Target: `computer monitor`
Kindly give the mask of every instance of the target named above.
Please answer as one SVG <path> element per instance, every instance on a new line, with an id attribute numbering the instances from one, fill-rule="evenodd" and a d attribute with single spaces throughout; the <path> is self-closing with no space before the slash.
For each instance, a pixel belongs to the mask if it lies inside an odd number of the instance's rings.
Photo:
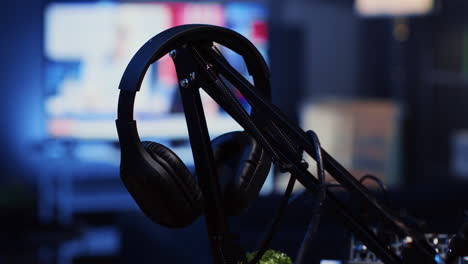
<path id="1" fill-rule="evenodd" d="M 216 3 L 190 2 L 107 2 L 52 2 L 45 7 L 44 30 L 45 80 L 45 107 L 47 126 L 51 138 L 113 140 L 117 139 L 115 124 L 118 95 L 118 86 L 125 68 L 136 51 L 150 38 L 166 29 L 183 24 L 210 24 L 230 28 L 242 34 L 254 43 L 266 58 L 268 45 L 267 10 L 264 5 L 257 3 L 236 2 Z M 150 67 L 146 75 L 136 100 L 135 117 L 138 121 L 140 137 L 161 138 L 174 139 L 187 137 L 187 129 L 178 91 L 178 82 L 172 60 L 167 55 Z M 239 125 L 233 120 L 215 103 L 205 94 L 201 94 L 211 136 L 234 130 L 240 129 Z M 247 74 L 242 58 L 233 52 L 221 47 L 222 51 L 234 67 Z"/>

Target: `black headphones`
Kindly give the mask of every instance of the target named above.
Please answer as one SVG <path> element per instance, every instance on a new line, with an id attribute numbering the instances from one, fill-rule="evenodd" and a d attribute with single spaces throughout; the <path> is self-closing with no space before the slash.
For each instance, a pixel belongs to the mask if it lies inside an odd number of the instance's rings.
<path id="1" fill-rule="evenodd" d="M 120 93 L 118 105 L 118 118 L 116 122 L 121 150 L 121 177 L 127 189 L 143 212 L 155 222 L 168 227 L 183 227 L 190 224 L 205 211 L 203 194 L 194 177 L 177 155 L 168 148 L 156 142 L 141 142 L 138 134 L 136 122 L 133 118 L 134 100 L 148 67 L 163 56 L 189 42 L 210 41 L 218 43 L 236 52 L 244 58 L 249 72 L 253 78 L 254 85 L 265 99 L 270 100 L 269 71 L 263 58 L 253 44 L 240 34 L 225 28 L 207 25 L 183 25 L 166 30 L 155 36 L 143 45 L 134 56 L 127 67 L 119 85 Z M 229 215 L 238 215 L 256 198 L 269 172 L 271 160 L 266 151 L 245 131 L 225 133 L 211 142 L 218 175 L 227 183 L 222 188 L 224 211 Z"/>

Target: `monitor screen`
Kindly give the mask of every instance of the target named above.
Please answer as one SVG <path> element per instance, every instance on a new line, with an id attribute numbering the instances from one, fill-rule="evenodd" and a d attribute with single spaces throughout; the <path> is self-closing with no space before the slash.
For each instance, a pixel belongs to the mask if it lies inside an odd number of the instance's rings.
<path id="1" fill-rule="evenodd" d="M 115 126 L 119 83 L 126 66 L 138 49 L 153 36 L 169 28 L 183 24 L 209 24 L 227 27 L 240 33 L 254 43 L 267 60 L 267 10 L 262 4 L 241 2 L 218 3 L 150 2 L 117 2 L 75 3 L 65 2 L 46 5 L 44 22 L 45 90 L 45 108 L 49 135 L 54 138 L 98 139 L 113 140 L 117 138 Z M 178 90 L 178 82 L 172 60 L 166 55 L 149 68 L 136 99 L 135 110 L 135 118 L 138 122 L 140 137 L 165 138 L 183 138 L 187 136 L 187 130 Z M 241 128 L 206 94 L 201 95 L 211 136 Z M 237 69 L 247 74 L 242 58 L 233 52 L 221 47 L 221 51 Z"/>

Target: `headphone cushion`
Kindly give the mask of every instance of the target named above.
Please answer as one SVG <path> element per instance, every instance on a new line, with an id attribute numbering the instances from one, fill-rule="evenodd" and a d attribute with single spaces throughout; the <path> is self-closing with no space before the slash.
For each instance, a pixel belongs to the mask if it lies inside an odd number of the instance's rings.
<path id="1" fill-rule="evenodd" d="M 194 178 L 188 169 L 178 156 L 168 148 L 158 143 L 146 141 L 142 143 L 143 147 L 148 153 L 154 161 L 158 163 L 164 170 L 158 170 L 158 176 L 163 179 L 164 185 L 159 188 L 164 195 L 163 200 L 167 201 L 166 211 L 164 216 L 158 217 L 160 219 L 166 219 L 166 221 L 156 221 L 161 224 L 170 227 L 182 227 L 190 224 L 203 212 L 203 197 L 200 189 Z"/>
<path id="2" fill-rule="evenodd" d="M 237 131 L 221 135 L 212 141 L 212 146 L 218 174 L 220 178 L 220 183 L 223 193 L 226 212 L 231 215 L 240 215 L 258 195 L 268 175 L 271 165 L 271 159 L 267 152 L 263 150 L 262 146 L 246 132 Z"/>

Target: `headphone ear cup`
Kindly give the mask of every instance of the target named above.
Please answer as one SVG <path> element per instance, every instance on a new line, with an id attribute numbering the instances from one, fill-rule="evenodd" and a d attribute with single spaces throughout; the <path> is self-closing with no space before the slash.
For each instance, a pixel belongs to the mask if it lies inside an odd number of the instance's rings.
<path id="1" fill-rule="evenodd" d="M 188 169 L 178 156 L 168 148 L 158 143 L 152 142 L 142 142 L 143 148 L 147 151 L 151 158 L 156 164 L 152 164 L 152 179 L 147 183 L 159 183 L 157 184 L 149 184 L 141 188 L 145 192 L 153 193 L 149 197 L 156 195 L 159 202 L 154 201 L 154 205 L 150 208 L 145 206 L 145 202 L 143 202 L 132 194 L 140 207 L 149 218 L 158 223 L 167 227 L 175 228 L 189 226 L 203 211 L 203 198 L 202 193 Z"/>
<path id="2" fill-rule="evenodd" d="M 212 145 L 215 161 L 223 190 L 224 203 L 226 211 L 229 215 L 238 215 L 242 213 L 258 195 L 268 175 L 271 165 L 271 158 L 268 154 L 257 141 L 245 132 L 238 131 L 221 135 L 212 141 Z"/>

